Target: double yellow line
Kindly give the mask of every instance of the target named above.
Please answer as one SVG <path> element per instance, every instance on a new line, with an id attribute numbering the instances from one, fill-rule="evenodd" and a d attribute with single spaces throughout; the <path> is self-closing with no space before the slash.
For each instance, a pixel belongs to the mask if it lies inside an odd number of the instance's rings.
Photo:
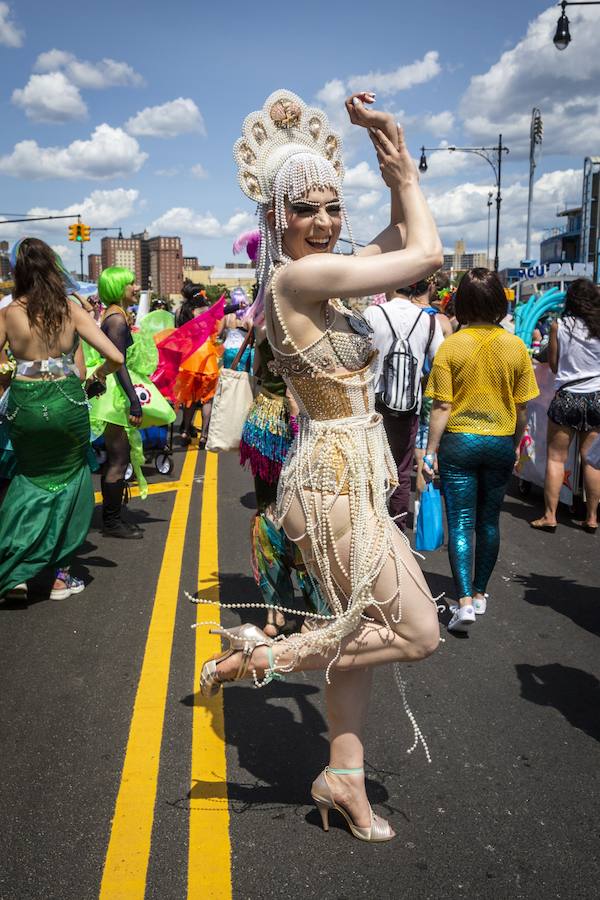
<path id="1" fill-rule="evenodd" d="M 159 772 L 160 755 L 176 613 L 180 592 L 180 576 L 197 454 L 187 451 L 168 531 L 132 718 L 100 891 L 100 900 L 144 900 Z M 219 695 L 206 706 L 197 699 L 193 710 L 188 889 L 187 900 L 229 900 L 231 893 L 229 826 L 222 699 Z M 218 538 L 217 501 L 218 457 L 207 453 L 204 481 L 199 555 L 198 588 L 201 595 L 218 601 Z M 197 628 L 194 688 L 197 688 L 201 661 L 219 649 L 219 642 L 203 628 Z M 198 621 L 219 618 L 219 608 L 198 606 Z"/>

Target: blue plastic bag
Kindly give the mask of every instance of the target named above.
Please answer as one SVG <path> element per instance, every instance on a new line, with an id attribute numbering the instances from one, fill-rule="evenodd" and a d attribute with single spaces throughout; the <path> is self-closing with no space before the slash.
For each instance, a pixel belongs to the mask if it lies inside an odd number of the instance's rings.
<path id="1" fill-rule="evenodd" d="M 417 522 L 415 542 L 415 549 L 419 551 L 433 551 L 442 546 L 444 541 L 444 533 L 441 495 L 439 490 L 430 482 L 421 496 L 421 502 Z"/>

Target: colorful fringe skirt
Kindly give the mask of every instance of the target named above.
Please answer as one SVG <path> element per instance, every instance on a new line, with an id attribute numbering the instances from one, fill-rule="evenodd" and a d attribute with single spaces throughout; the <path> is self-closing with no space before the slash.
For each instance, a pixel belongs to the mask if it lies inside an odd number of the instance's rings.
<path id="1" fill-rule="evenodd" d="M 297 431 L 296 419 L 289 414 L 289 406 L 286 398 L 275 395 L 262 388 L 254 401 L 246 420 L 242 433 L 240 445 L 240 465 L 249 467 L 254 477 L 273 485 L 278 481 L 282 465 Z"/>

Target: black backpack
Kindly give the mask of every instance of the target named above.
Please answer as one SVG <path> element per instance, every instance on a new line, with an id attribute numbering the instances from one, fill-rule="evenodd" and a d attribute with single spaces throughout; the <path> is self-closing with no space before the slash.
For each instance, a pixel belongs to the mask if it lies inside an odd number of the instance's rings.
<path id="1" fill-rule="evenodd" d="M 393 336 L 393 341 L 389 351 L 384 357 L 382 374 L 383 390 L 378 393 L 376 398 L 379 404 L 383 406 L 386 412 L 400 417 L 415 414 L 418 404 L 419 386 L 417 377 L 418 361 L 412 352 L 409 340 L 424 311 L 420 311 L 409 333 L 406 338 L 399 337 L 396 333 L 389 317 L 383 306 L 379 306 L 385 316 Z M 429 336 L 424 355 L 426 357 L 433 338 L 435 327 L 435 316 L 430 315 L 430 325 Z"/>

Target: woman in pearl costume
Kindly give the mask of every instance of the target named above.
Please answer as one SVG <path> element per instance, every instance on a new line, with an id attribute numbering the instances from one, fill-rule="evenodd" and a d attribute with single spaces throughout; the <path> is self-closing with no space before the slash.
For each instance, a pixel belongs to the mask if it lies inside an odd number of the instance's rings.
<path id="1" fill-rule="evenodd" d="M 440 639 L 436 605 L 407 542 L 386 512 L 386 494 L 394 485 L 394 467 L 380 417 L 373 409 L 374 354 L 367 322 L 333 298 L 370 295 L 394 290 L 428 276 L 442 264 L 442 247 L 401 131 L 391 115 L 370 110 L 373 94 L 356 94 L 345 102 L 352 124 L 367 129 L 391 198 L 391 224 L 366 247 L 348 257 L 333 253 L 343 222 L 349 230 L 341 186 L 343 171 L 340 137 L 331 131 L 326 116 L 287 90 L 272 93 L 261 110 L 247 116 L 234 150 L 242 190 L 258 203 L 261 250 L 257 276 L 264 289 L 255 304 L 264 314 L 276 370 L 283 376 L 300 409 L 299 432 L 284 464 L 279 485 L 277 515 L 287 535 L 300 546 L 307 568 L 326 599 L 331 615 L 312 615 L 313 628 L 272 640 L 254 626 L 217 630 L 230 642 L 228 651 L 204 663 L 200 689 L 209 697 L 224 683 L 251 676 L 260 687 L 290 671 L 325 670 L 330 744 L 330 764 L 314 781 L 311 792 L 327 830 L 329 812 L 334 808 L 344 816 L 354 836 L 367 841 L 386 841 L 396 836 L 389 823 L 372 813 L 364 785 L 362 729 L 368 705 L 373 665 L 420 660 L 434 652 Z M 404 700 L 415 731 L 414 747 L 425 741 Z M 404 699 L 404 688 L 397 668 L 395 673 Z"/>

